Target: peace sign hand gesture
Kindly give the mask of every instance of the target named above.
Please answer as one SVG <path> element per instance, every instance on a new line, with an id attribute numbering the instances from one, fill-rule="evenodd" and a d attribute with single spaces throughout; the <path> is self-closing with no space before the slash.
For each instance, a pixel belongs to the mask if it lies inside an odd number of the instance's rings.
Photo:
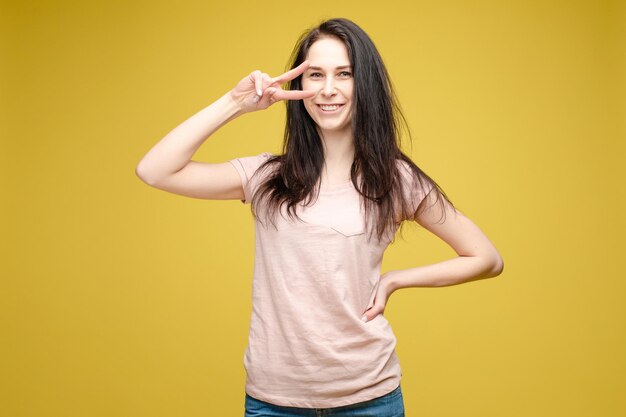
<path id="1" fill-rule="evenodd" d="M 295 78 L 300 75 L 309 67 L 309 61 L 304 61 L 302 64 L 276 77 L 272 78 L 267 74 L 257 70 L 254 71 L 239 82 L 236 87 L 232 89 L 230 93 L 235 102 L 239 104 L 242 112 L 248 112 L 265 109 L 276 102 L 282 100 L 300 100 L 306 98 L 312 97 L 316 94 L 314 91 L 290 90 L 283 90 L 281 87 L 282 84 Z"/>

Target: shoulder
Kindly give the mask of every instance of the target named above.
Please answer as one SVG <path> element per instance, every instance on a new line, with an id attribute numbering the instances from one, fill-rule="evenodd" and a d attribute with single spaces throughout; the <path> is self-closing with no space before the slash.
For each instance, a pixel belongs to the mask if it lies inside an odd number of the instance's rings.
<path id="1" fill-rule="evenodd" d="M 403 174 L 410 174 L 412 171 L 411 164 L 407 161 L 403 159 L 399 158 L 397 159 L 396 160 L 396 167 L 402 175 Z"/>
<path id="2" fill-rule="evenodd" d="M 240 177 L 244 193 L 244 198 L 242 202 L 247 203 L 251 202 L 253 194 L 260 184 L 269 176 L 270 170 L 261 168 L 264 163 L 277 155 L 267 152 L 263 152 L 259 154 L 241 157 L 232 159 L 228 161 L 234 166 Z M 264 167 L 274 166 L 274 164 L 269 164 Z"/>
<path id="3" fill-rule="evenodd" d="M 420 184 L 420 180 L 419 169 L 415 164 L 406 160 L 398 158 L 396 161 L 397 177 L 400 181 L 403 186 L 408 186 L 412 189 L 416 187 Z"/>
<path id="4" fill-rule="evenodd" d="M 418 204 L 432 189 L 434 185 L 429 178 L 414 162 L 399 158 L 397 160 L 398 173 L 397 178 L 399 182 L 399 187 L 404 198 L 412 201 Z"/>
<path id="5" fill-rule="evenodd" d="M 260 165 L 261 164 L 272 157 L 277 156 L 273 154 L 268 152 L 262 152 L 262 153 L 254 155 L 240 157 L 231 159 L 230 161 L 239 161 L 243 163 L 252 164 L 256 163 Z"/>
<path id="6" fill-rule="evenodd" d="M 259 154 L 234 158 L 228 161 L 229 162 L 234 165 L 236 169 L 248 179 L 250 179 L 259 168 L 261 166 L 268 160 L 277 155 L 267 152 L 263 152 Z"/>

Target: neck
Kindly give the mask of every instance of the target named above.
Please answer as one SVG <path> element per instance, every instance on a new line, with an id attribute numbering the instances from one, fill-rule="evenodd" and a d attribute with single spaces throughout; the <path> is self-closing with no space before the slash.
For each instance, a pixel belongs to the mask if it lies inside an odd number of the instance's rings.
<path id="1" fill-rule="evenodd" d="M 350 178 L 350 170 L 354 157 L 354 144 L 351 130 L 336 132 L 322 132 L 320 135 L 323 145 L 325 160 L 323 176 L 330 182 L 341 182 Z"/>

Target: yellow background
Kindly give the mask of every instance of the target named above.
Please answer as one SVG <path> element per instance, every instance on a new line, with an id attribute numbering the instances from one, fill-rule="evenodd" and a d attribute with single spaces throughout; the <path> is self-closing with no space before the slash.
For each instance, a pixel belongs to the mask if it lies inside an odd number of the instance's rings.
<path id="1" fill-rule="evenodd" d="M 253 225 L 249 207 L 237 201 L 211 201 L 181 197 L 149 187 L 135 176 L 135 165 L 154 144 L 185 119 L 213 102 L 254 69 L 280 75 L 299 33 L 325 18 L 342 16 L 354 20 L 370 34 L 384 58 L 414 134 L 413 148 L 404 148 L 498 247 L 506 264 L 500 277 L 445 288 L 406 288 L 392 294 L 385 312 L 397 335 L 407 417 L 625 416 L 626 412 L 625 274 L 621 271 L 624 260 L 625 58 L 625 5 L 617 1 L 370 1 L 314 2 L 110 1 L 2 1 L 0 10 L 1 50 L 1 183 L 0 416 L 118 417 L 243 416 L 245 374 L 243 364 L 251 306 Z M 202 146 L 193 159 L 214 162 L 281 149 L 285 106 L 281 102 L 266 111 L 245 115 L 222 128 Z M 424 229 L 410 226 L 386 254 L 383 271 L 441 261 L 456 254 Z"/>

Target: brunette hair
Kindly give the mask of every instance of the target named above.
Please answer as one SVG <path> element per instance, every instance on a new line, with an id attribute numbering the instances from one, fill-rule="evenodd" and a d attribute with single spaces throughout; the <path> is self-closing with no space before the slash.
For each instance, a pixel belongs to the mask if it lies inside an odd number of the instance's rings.
<path id="1" fill-rule="evenodd" d="M 403 125 L 410 132 L 393 89 L 391 81 L 382 59 L 372 40 L 357 24 L 345 18 L 336 18 L 325 21 L 303 33 L 298 40 L 292 53 L 287 69 L 295 68 L 304 61 L 312 44 L 324 37 L 336 38 L 345 44 L 352 68 L 354 82 L 351 126 L 354 138 L 354 159 L 351 169 L 351 180 L 362 198 L 367 224 L 372 212 L 376 215 L 376 232 L 379 239 L 396 225 L 408 219 L 415 219 L 424 209 L 426 200 L 431 200 L 433 191 L 445 214 L 445 200 L 453 207 L 452 203 L 437 183 L 424 172 L 400 150 L 400 138 Z M 262 201 L 267 209 L 264 218 L 275 224 L 273 218 L 284 203 L 289 218 L 299 218 L 296 212 L 296 205 L 302 201 L 306 206 L 317 198 L 319 181 L 325 158 L 322 143 L 315 123 L 306 110 L 302 100 L 286 100 L 287 113 L 282 154 L 272 156 L 264 162 L 257 172 L 269 167 L 275 168 L 260 185 L 252 200 L 252 209 L 254 217 L 261 220 L 255 207 Z M 411 184 L 421 188 L 424 198 L 417 208 L 411 208 L 409 197 L 402 192 L 403 177 L 401 171 L 403 164 L 413 179 Z M 288 82 L 288 90 L 302 90 L 302 81 L 300 76 Z M 400 213 L 401 221 L 395 216 Z"/>

